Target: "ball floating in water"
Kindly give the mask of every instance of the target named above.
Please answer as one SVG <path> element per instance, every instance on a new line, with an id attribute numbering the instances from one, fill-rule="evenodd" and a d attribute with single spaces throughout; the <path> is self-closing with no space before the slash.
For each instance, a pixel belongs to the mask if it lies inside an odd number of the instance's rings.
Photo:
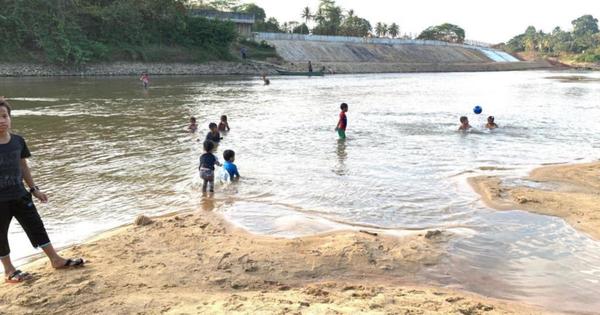
<path id="1" fill-rule="evenodd" d="M 478 105 L 474 107 L 473 110 L 475 114 L 481 114 L 482 112 L 482 107 Z"/>

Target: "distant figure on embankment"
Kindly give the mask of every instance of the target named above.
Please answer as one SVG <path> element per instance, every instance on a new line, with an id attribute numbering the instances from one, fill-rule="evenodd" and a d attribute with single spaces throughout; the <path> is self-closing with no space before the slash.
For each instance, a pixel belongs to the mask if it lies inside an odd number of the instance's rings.
<path id="1" fill-rule="evenodd" d="M 308 61 L 308 72 L 311 73 L 313 72 L 313 69 L 311 61 Z"/>

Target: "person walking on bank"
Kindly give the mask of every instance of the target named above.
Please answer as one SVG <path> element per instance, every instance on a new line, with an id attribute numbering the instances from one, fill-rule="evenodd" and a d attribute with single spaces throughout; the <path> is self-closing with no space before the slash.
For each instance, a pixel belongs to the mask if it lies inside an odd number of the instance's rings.
<path id="1" fill-rule="evenodd" d="M 26 160 L 31 155 L 25 141 L 21 136 L 10 133 L 11 125 L 11 106 L 0 96 L 0 260 L 4 268 L 5 278 L 6 283 L 19 283 L 31 279 L 31 275 L 16 269 L 10 258 L 10 249 L 8 241 L 8 231 L 12 217 L 16 218 L 26 233 L 34 248 L 42 248 L 55 269 L 59 269 L 82 266 L 86 263 L 82 258 L 72 259 L 65 259 L 56 252 L 50 241 L 42 221 L 32 200 L 32 195 L 45 204 L 49 198 L 35 184 Z M 23 180 L 30 187 L 29 192 L 24 188 Z"/>

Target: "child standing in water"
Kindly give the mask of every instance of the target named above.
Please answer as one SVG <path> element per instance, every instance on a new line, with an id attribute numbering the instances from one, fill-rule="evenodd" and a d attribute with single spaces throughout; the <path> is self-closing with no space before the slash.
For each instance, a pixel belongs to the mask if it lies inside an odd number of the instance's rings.
<path id="1" fill-rule="evenodd" d="M 469 123 L 468 119 L 466 116 L 462 116 L 461 118 L 460 116 L 460 122 L 461 124 L 458 129 L 460 131 L 467 131 L 471 129 L 472 128 Z"/>
<path id="2" fill-rule="evenodd" d="M 188 131 L 191 133 L 195 133 L 197 131 L 198 127 L 197 122 L 195 117 L 191 117 L 190 120 L 190 124 L 188 128 Z"/>
<path id="3" fill-rule="evenodd" d="M 144 72 L 143 72 L 140 78 L 141 82 L 142 81 L 144 88 L 145 89 L 147 89 L 149 85 L 149 77 L 148 73 Z"/>
<path id="4" fill-rule="evenodd" d="M 39 214 L 32 200 L 32 195 L 45 204 L 49 198 L 35 184 L 27 160 L 31 155 L 25 141 L 21 136 L 11 133 L 11 107 L 4 99 L 0 96 L 0 260 L 4 268 L 5 282 L 10 283 L 18 283 L 31 279 L 31 275 L 15 268 L 10 258 L 10 249 L 8 241 L 8 230 L 13 217 L 18 221 L 26 233 L 32 245 L 36 248 L 41 248 L 49 259 L 53 268 L 60 269 L 83 266 L 85 262 L 82 258 L 70 259 L 65 259 L 56 252 L 51 243 Z M 29 190 L 25 189 L 23 181 L 27 184 Z"/>
<path id="5" fill-rule="evenodd" d="M 498 125 L 494 122 L 495 120 L 494 116 L 489 116 L 487 119 L 487 121 L 486 128 L 492 130 L 490 129 L 494 129 L 498 128 Z"/>
<path id="6" fill-rule="evenodd" d="M 218 126 L 218 131 L 230 131 L 230 128 L 228 124 L 228 118 L 226 115 L 222 115 L 220 121 L 219 125 Z"/>
<path id="7" fill-rule="evenodd" d="M 205 140 L 207 141 L 211 141 L 216 145 L 218 145 L 221 139 L 222 139 L 220 134 L 218 130 L 218 127 L 216 123 L 210 123 L 209 126 L 210 131 L 209 132 L 206 136 Z"/>
<path id="8" fill-rule="evenodd" d="M 235 181 L 239 180 L 240 176 L 237 167 L 233 162 L 235 161 L 235 152 L 232 150 L 225 150 L 223 153 L 223 157 L 225 161 L 223 165 L 223 167 L 227 172 L 231 181 Z"/>
<path id="9" fill-rule="evenodd" d="M 202 192 L 206 193 L 208 187 L 209 192 L 214 192 L 214 179 L 215 165 L 221 166 L 216 156 L 212 152 L 215 146 L 213 141 L 206 140 L 203 145 L 205 153 L 200 156 L 199 162 L 199 168 L 200 176 L 203 180 Z"/>
<path id="10" fill-rule="evenodd" d="M 348 112 L 348 104 L 344 103 L 343 102 L 340 106 L 341 111 L 339 115 L 339 120 L 336 126 L 335 131 L 337 131 L 340 139 L 346 139 L 346 135 L 345 133 L 347 125 L 347 121 L 346 112 Z"/>

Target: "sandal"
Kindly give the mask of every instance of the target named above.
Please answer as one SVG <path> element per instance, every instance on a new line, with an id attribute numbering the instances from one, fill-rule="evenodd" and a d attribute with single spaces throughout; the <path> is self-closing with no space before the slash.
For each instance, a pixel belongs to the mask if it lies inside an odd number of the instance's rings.
<path id="1" fill-rule="evenodd" d="M 31 279 L 31 275 L 29 273 L 23 272 L 20 270 L 16 270 L 16 271 L 9 275 L 5 280 L 6 283 L 9 283 L 14 284 L 23 282 Z"/>
<path id="2" fill-rule="evenodd" d="M 75 259 L 68 259 L 66 260 L 64 265 L 61 267 L 55 268 L 58 269 L 64 269 L 76 267 L 80 267 L 84 266 L 85 262 L 82 258 L 77 258 Z"/>

